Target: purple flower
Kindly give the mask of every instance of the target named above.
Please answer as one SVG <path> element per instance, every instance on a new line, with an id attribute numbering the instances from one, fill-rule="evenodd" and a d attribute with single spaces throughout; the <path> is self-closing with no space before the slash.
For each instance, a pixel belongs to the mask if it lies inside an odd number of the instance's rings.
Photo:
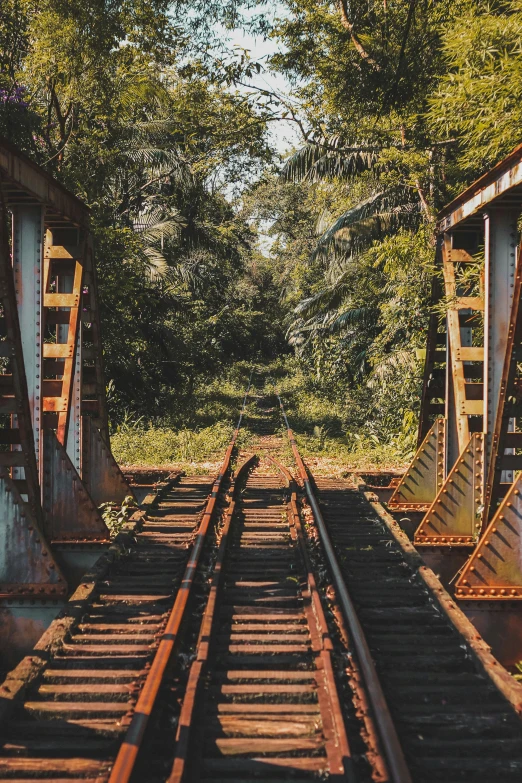
<path id="1" fill-rule="evenodd" d="M 29 106 L 28 102 L 24 100 L 24 98 L 26 91 L 26 87 L 19 85 L 20 86 L 15 86 L 9 90 L 0 87 L 0 104 L 8 105 L 15 105 L 21 108 L 26 108 Z"/>

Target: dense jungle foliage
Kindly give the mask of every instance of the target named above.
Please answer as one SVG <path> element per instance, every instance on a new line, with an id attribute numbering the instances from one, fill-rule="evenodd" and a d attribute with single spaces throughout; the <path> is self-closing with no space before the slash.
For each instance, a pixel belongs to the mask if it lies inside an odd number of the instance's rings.
<path id="1" fill-rule="evenodd" d="M 245 0 L 0 0 L 0 131 L 84 200 L 91 209 L 102 304 L 106 367 L 112 426 L 143 441 L 143 432 L 195 431 L 229 418 L 248 366 L 273 364 L 293 401 L 298 427 L 322 448 L 332 438 L 349 449 L 393 447 L 393 459 L 406 455 L 413 445 L 421 371 L 417 350 L 423 347 L 433 266 L 435 216 L 440 207 L 520 142 L 522 73 L 522 0 Z M 270 130 L 283 121 L 295 125 L 301 141 L 282 158 L 276 151 Z M 271 55 L 263 59 L 230 44 L 236 30 L 270 41 Z M 289 88 L 284 94 L 269 87 L 262 74 L 283 76 Z M 216 399 L 207 390 L 222 391 L 213 422 L 208 415 Z M 149 459 L 164 459 L 166 451 L 158 448 Z M 179 457 L 187 434 L 171 452 Z"/>

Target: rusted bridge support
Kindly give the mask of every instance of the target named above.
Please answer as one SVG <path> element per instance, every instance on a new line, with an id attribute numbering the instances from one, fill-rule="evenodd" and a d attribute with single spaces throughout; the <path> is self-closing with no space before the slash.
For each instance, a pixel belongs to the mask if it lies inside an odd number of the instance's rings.
<path id="1" fill-rule="evenodd" d="M 522 248 L 518 226 L 522 209 L 522 145 L 443 210 L 439 218 L 439 264 L 443 277 L 447 316 L 445 325 L 433 314 L 429 327 L 419 440 L 433 424 L 433 417 L 444 403 L 444 453 L 445 481 L 436 491 L 433 482 L 418 487 L 408 496 L 412 508 L 426 502 L 426 487 L 431 487 L 431 503 L 414 537 L 427 564 L 439 572 L 446 583 L 452 582 L 456 597 L 463 601 L 463 608 L 506 663 L 522 658 L 522 562 L 519 543 L 522 538 L 522 516 L 519 499 L 522 487 L 522 405 L 520 364 L 522 360 Z M 470 291 L 465 270 L 473 263 L 479 266 L 484 248 L 484 264 L 479 291 Z M 406 481 L 423 455 L 424 442 L 406 476 Z M 446 328 L 446 346 L 441 345 Z"/>
<path id="2" fill-rule="evenodd" d="M 108 434 L 94 263 L 87 208 L 16 149 L 0 140 L 1 235 L 0 242 L 0 417 L 0 639 L 0 653 L 8 649 L 12 660 L 33 645 L 56 613 L 69 588 L 74 586 L 107 544 L 110 536 L 97 507 L 104 501 L 121 502 L 130 491 L 110 451 Z"/>

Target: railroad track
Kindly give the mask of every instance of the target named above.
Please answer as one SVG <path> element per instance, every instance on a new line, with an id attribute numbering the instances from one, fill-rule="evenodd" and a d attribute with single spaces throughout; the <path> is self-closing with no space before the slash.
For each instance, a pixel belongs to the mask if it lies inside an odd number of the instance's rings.
<path id="1" fill-rule="evenodd" d="M 310 773 L 329 776 L 331 780 L 347 780 L 350 755 L 331 659 L 331 640 L 307 550 L 290 475 L 280 464 L 265 457 L 251 472 L 229 510 L 223 531 L 213 583 L 207 604 L 178 729 L 178 744 L 169 783 L 200 780 L 210 781 L 263 779 L 284 780 L 290 771 L 294 780 L 309 780 Z"/>
<path id="2" fill-rule="evenodd" d="M 9 712 L 1 709 L 0 781 L 50 779 L 60 783 L 77 779 L 93 783 L 160 782 L 221 783 L 327 780 L 354 783 L 458 783 L 500 783 L 522 779 L 522 731 L 518 716 L 487 674 L 468 635 L 453 624 L 403 544 L 375 506 L 345 482 L 309 477 L 283 411 L 299 484 L 280 459 L 285 442 L 275 399 L 260 399 L 249 426 L 258 439 L 229 483 L 230 466 L 241 417 L 217 478 L 182 477 L 167 486 L 158 502 L 95 584 L 77 619 L 57 643 L 45 648 L 46 659 L 21 688 L 18 670 L 6 681 L 4 695 L 18 689 Z"/>
<path id="3" fill-rule="evenodd" d="M 144 683 L 163 634 L 174 599 L 187 564 L 196 527 L 201 518 L 212 483 L 208 476 L 183 477 L 167 492 L 154 510 L 154 516 L 144 523 L 130 551 L 116 561 L 105 579 L 98 585 L 89 607 L 77 627 L 50 661 L 4 728 L 0 762 L 0 780 L 22 781 L 45 778 L 57 781 L 76 779 L 100 781 L 107 777 L 116 752 L 130 725 L 139 692 Z"/>
<path id="4" fill-rule="evenodd" d="M 345 482 L 318 478 L 315 482 L 324 519 L 339 562 L 342 576 L 356 608 L 412 778 L 417 783 L 456 783 L 461 780 L 476 783 L 505 783 L 522 780 L 522 723 L 488 675 L 478 666 L 473 650 L 434 598 L 433 593 L 405 557 L 403 550 L 388 527 L 364 495 Z"/>

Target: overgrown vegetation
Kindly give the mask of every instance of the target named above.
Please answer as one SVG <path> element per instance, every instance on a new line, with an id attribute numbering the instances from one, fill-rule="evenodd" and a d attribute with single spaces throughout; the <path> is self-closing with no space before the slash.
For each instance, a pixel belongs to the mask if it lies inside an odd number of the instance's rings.
<path id="1" fill-rule="evenodd" d="M 123 503 L 119 504 L 108 502 L 101 504 L 100 509 L 102 517 L 110 533 L 111 539 L 116 537 L 125 524 L 129 522 L 133 514 L 137 509 L 136 502 L 133 496 L 130 495 L 124 498 Z"/>
<path id="2" fill-rule="evenodd" d="M 172 0 L 3 0 L 0 21 L 0 131 L 79 195 L 91 208 L 99 276 L 113 445 L 118 459 L 140 463 L 212 461 L 227 442 L 250 365 L 260 363 L 278 378 L 304 450 L 348 464 L 399 464 L 412 452 L 422 367 L 417 356 L 424 343 L 433 273 L 435 215 L 442 205 L 520 142 L 522 0 L 370 0 L 284 0 L 280 2 Z M 273 55 L 263 62 L 225 43 L 229 30 L 252 30 L 273 41 Z M 303 141 L 281 161 L 267 131 L 283 118 L 294 123 Z M 255 78 L 263 68 L 284 75 L 291 86 L 285 97 Z"/>
<path id="3" fill-rule="evenodd" d="M 388 433 L 380 438 L 372 427 L 349 431 L 351 419 L 344 406 L 328 400 L 310 375 L 304 372 L 296 358 L 288 357 L 258 367 L 262 374 L 255 373 L 238 440 L 239 450 L 247 448 L 255 437 L 256 401 L 260 396 L 271 399 L 275 407 L 274 420 L 284 436 L 283 420 L 277 409 L 275 393 L 280 394 L 303 454 L 314 460 L 317 472 L 331 472 L 348 475 L 355 470 L 401 467 L 412 454 L 416 433 L 414 416 L 404 432 L 390 438 Z M 248 380 L 250 367 L 241 363 L 232 368 L 227 377 L 215 381 L 196 390 L 191 405 L 187 411 L 183 429 L 178 428 L 176 417 L 156 420 L 128 419 L 119 424 L 111 440 L 116 460 L 126 465 L 163 465 L 186 469 L 192 472 L 217 467 L 232 435 Z M 292 453 L 286 444 L 283 453 L 292 463 Z"/>

